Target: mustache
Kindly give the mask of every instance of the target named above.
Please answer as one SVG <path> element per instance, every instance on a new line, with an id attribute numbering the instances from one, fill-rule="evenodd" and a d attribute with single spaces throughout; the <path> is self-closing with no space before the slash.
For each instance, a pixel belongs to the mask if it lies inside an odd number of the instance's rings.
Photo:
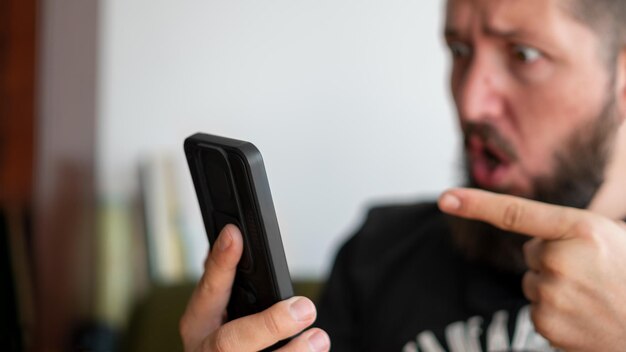
<path id="1" fill-rule="evenodd" d="M 464 145 L 466 149 L 468 148 L 472 137 L 477 137 L 490 148 L 494 148 L 506 156 L 507 160 L 514 161 L 518 160 L 518 155 L 515 149 L 499 132 L 493 125 L 483 122 L 470 122 L 463 124 L 462 128 Z"/>

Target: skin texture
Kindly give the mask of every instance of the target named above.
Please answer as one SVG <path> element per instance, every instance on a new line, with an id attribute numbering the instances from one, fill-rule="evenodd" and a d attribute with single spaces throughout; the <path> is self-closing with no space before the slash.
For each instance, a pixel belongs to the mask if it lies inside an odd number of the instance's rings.
<path id="1" fill-rule="evenodd" d="M 537 330 L 555 346 L 570 351 L 619 351 L 626 343 L 626 226 L 618 220 L 626 216 L 626 143 L 626 131 L 616 134 L 612 158 L 605 171 L 606 179 L 587 211 L 525 200 L 534 195 L 538 179 L 551 179 L 557 164 L 555 158 L 576 132 L 593 124 L 610 96 L 615 102 L 615 130 L 624 131 L 623 122 L 626 112 L 626 53 L 621 51 L 618 60 L 608 69 L 600 54 L 602 48 L 596 34 L 563 11 L 561 0 L 450 0 L 447 5 L 445 36 L 452 53 L 451 88 L 462 131 L 472 124 L 486 124 L 498 134 L 498 142 L 491 146 L 492 152 L 506 156 L 511 149 L 515 156 L 495 174 L 485 167 L 484 140 L 470 142 L 470 169 L 479 174 L 476 186 L 510 195 L 467 189 L 452 189 L 442 195 L 439 204 L 443 211 L 456 216 L 485 222 L 507 231 L 518 232 L 531 238 L 524 247 L 524 259 L 528 269 L 522 282 L 525 295 L 532 303 L 532 318 Z M 230 224 L 222 232 L 206 262 L 204 274 L 181 320 L 180 329 L 186 351 L 252 351 L 261 349 L 306 329 L 315 320 L 315 306 L 305 298 L 294 298 L 281 302 L 259 314 L 224 323 L 225 310 L 242 247 L 241 233 Z M 331 347 L 327 334 L 319 329 L 309 329 L 294 339 L 281 351 L 326 351 Z M 300 311 L 300 317 L 293 316 L 292 311 Z"/>

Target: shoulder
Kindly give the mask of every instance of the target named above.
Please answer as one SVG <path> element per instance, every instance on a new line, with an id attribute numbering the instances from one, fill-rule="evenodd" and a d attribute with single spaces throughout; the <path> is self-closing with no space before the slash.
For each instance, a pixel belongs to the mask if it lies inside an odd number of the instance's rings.
<path id="1" fill-rule="evenodd" d="M 417 203 L 381 205 L 375 206 L 370 209 L 362 226 L 342 247 L 338 255 L 348 257 L 350 262 L 362 264 L 371 263 L 373 259 L 382 260 L 397 260 L 404 256 L 413 256 L 409 253 L 417 250 L 421 251 L 436 246 L 445 245 L 448 239 L 448 226 L 445 214 L 440 211 L 434 201 Z"/>
<path id="2" fill-rule="evenodd" d="M 370 208 L 367 214 L 366 219 L 356 236 L 363 237 L 375 237 L 391 233 L 403 233 L 409 231 L 413 232 L 415 230 L 423 227 L 430 223 L 443 220 L 443 215 L 434 201 L 424 202 L 404 204 L 378 205 Z"/>

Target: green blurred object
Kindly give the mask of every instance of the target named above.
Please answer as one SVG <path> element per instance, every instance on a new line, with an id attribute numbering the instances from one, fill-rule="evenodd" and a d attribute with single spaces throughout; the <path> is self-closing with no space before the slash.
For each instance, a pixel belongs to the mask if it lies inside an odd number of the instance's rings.
<path id="1" fill-rule="evenodd" d="M 295 295 L 300 296 L 304 296 L 309 298 L 316 303 L 322 287 L 322 283 L 318 280 L 310 279 L 300 279 L 293 282 Z"/>
<path id="2" fill-rule="evenodd" d="M 178 323 L 185 309 L 187 302 L 193 291 L 196 283 L 186 283 L 181 285 L 152 287 L 145 298 L 135 307 L 123 343 L 122 350 L 130 352 L 164 352 L 183 351 L 181 339 L 178 330 Z M 294 282 L 294 294 L 308 297 L 314 301 L 317 299 L 321 286 L 319 281 L 311 280 L 299 280 Z"/>
<path id="3" fill-rule="evenodd" d="M 194 286 L 193 282 L 174 286 L 152 287 L 146 296 L 134 309 L 122 345 L 122 351 L 136 352 L 149 351 L 155 352 L 166 351 L 183 351 L 182 342 L 178 332 L 178 322 L 183 313 Z"/>

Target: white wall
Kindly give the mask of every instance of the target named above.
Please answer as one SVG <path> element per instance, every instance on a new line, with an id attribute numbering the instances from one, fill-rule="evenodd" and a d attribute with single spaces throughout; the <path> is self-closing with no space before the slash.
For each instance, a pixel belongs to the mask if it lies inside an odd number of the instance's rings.
<path id="1" fill-rule="evenodd" d="M 184 211 L 200 244 L 205 242 L 200 216 L 182 152 L 182 139 L 198 130 L 252 141 L 263 152 L 292 275 L 317 277 L 326 274 L 338 245 L 362 220 L 367 204 L 394 199 L 408 201 L 424 195 L 435 196 L 444 188 L 455 183 L 457 138 L 446 86 L 446 56 L 441 39 L 442 1 L 368 0 L 102 0 L 99 83 L 99 185 L 104 199 L 128 199 L 135 187 L 135 164 L 141 156 L 161 152 L 175 155 L 180 168 L 179 179 L 184 196 Z M 198 256 L 203 258 L 205 247 L 200 246 Z"/>

